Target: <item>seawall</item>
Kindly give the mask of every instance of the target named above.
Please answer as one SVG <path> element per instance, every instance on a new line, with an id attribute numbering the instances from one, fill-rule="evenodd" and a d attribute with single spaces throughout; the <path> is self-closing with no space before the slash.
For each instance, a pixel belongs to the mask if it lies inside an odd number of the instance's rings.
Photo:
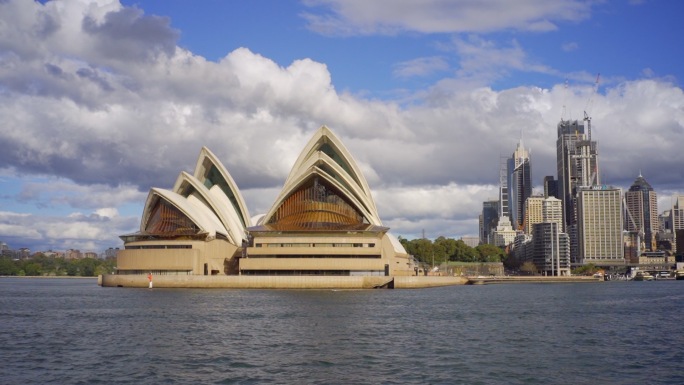
<path id="1" fill-rule="evenodd" d="M 468 284 L 474 285 L 491 284 L 514 283 L 566 283 L 589 282 L 602 282 L 604 279 L 590 276 L 496 276 L 492 277 L 468 277 Z"/>
<path id="2" fill-rule="evenodd" d="M 153 277 L 153 288 L 217 288 L 240 289 L 336 289 L 345 290 L 383 288 L 410 289 L 436 287 L 468 284 L 468 279 L 464 277 L 410 276 L 262 276 L 231 276 L 159 275 Z M 130 287 L 147 288 L 149 283 L 146 275 L 103 275 L 98 278 L 98 284 L 104 287 Z"/>

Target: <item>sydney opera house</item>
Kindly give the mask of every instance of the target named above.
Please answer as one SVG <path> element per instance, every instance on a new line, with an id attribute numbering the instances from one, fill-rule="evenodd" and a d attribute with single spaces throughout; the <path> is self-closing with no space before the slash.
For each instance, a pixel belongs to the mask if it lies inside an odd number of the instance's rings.
<path id="1" fill-rule="evenodd" d="M 266 213 L 252 218 L 238 187 L 228 171 L 208 148 L 202 148 L 193 173 L 181 172 L 172 189 L 151 188 L 147 198 L 138 232 L 120 236 L 125 244 L 117 259 L 117 276 L 145 276 L 150 273 L 154 276 L 269 276 L 408 276 L 417 273 L 412 260 L 398 241 L 382 224 L 367 181 L 350 153 L 330 129 L 324 126 L 318 129 L 300 154 L 274 203 Z"/>

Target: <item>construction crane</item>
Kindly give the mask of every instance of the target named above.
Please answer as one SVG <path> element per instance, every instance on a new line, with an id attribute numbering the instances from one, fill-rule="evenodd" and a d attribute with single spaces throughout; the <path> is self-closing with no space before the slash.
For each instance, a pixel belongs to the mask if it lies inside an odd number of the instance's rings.
<path id="1" fill-rule="evenodd" d="M 590 114 L 593 101 L 593 97 L 596 93 L 598 89 L 599 84 L 600 72 L 597 76 L 594 87 L 585 107 L 584 114 L 584 119 L 587 123 L 588 132 L 587 136 L 589 141 L 591 141 L 591 118 Z"/>
<path id="2" fill-rule="evenodd" d="M 561 120 L 562 123 L 564 120 L 565 115 L 566 111 L 566 103 L 568 88 L 568 80 L 566 77 L 564 84 L 563 98 L 563 102 L 561 116 L 560 120 Z"/>

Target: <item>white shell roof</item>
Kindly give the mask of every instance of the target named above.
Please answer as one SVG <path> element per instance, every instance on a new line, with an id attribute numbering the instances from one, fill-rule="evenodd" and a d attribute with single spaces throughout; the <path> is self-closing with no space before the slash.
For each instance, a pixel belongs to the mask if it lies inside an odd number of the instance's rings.
<path id="1" fill-rule="evenodd" d="M 322 126 L 314 134 L 296 161 L 281 191 L 274 204 L 265 216 L 259 220 L 265 224 L 275 213 L 284 201 L 314 174 L 322 177 L 342 191 L 348 200 L 353 203 L 356 207 L 365 217 L 368 222 L 373 225 L 382 226 L 375 203 L 372 197 L 366 180 L 352 156 L 342 143 L 326 126 Z M 327 144 L 340 159 L 333 159 L 321 149 Z M 323 167 L 328 168 L 333 174 L 323 169 Z"/>
<path id="2" fill-rule="evenodd" d="M 214 237 L 218 234 L 228 235 L 227 229 L 223 226 L 221 222 L 209 208 L 196 198 L 193 197 L 188 199 L 183 196 L 172 191 L 156 188 L 152 188 L 149 192 L 145 207 L 140 229 L 143 232 L 150 217 L 150 213 L 157 199 L 163 199 L 167 202 L 175 207 L 191 220 L 204 232 L 208 233 L 208 235 Z"/>
<path id="3" fill-rule="evenodd" d="M 157 198 L 164 199 L 178 209 L 198 226 L 201 230 L 206 232 L 211 236 L 221 234 L 227 237 L 232 244 L 239 245 L 246 236 L 246 230 L 252 223 L 245 201 L 231 176 L 223 165 L 208 148 L 203 147 L 200 152 L 193 176 L 186 172 L 181 172 L 176 181 L 172 191 L 158 188 L 151 189 L 146 202 L 140 228 L 142 232 L 146 228 L 150 213 Z M 213 176 L 219 180 L 211 181 L 209 175 L 212 171 L 212 165 L 218 174 Z"/>

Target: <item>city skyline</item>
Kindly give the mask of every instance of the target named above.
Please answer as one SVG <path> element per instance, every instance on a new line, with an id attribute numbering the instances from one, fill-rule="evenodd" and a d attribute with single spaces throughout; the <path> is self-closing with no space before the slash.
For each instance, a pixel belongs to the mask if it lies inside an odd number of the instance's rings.
<path id="1" fill-rule="evenodd" d="M 627 190 L 638 174 L 642 174 L 658 193 L 659 213 L 671 207 L 671 196 L 684 194 L 681 145 L 684 140 L 684 94 L 681 89 L 683 52 L 677 40 L 684 30 L 677 18 L 684 4 L 641 1 L 596 4 L 577 1 L 529 2 L 520 15 L 509 12 L 505 1 L 480 5 L 469 2 L 403 2 L 393 13 L 389 4 L 374 10 L 361 2 L 306 2 L 208 3 L 196 8 L 181 2 L 126 1 L 32 2 L 11 0 L 0 3 L 0 73 L 0 141 L 5 146 L 0 156 L 0 239 L 15 248 L 101 250 L 122 245 L 117 235 L 136 231 L 149 187 L 169 188 L 168 181 L 189 164 L 203 145 L 210 145 L 249 198 L 246 203 L 254 216 L 270 207 L 302 145 L 317 127 L 329 125 L 351 149 L 368 179 L 384 223 L 394 234 L 408 238 L 477 235 L 482 202 L 498 197 L 498 157 L 509 156 L 522 131 L 531 156 L 533 191 L 540 192 L 544 176 L 556 174 L 556 127 L 560 119 L 581 121 L 586 109 L 592 117 L 592 140 L 598 141 L 601 182 Z"/>

